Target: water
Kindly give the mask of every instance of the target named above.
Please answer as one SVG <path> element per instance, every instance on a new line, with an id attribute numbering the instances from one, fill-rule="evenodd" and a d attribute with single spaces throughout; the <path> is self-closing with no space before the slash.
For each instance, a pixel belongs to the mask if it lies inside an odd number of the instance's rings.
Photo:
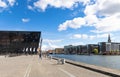
<path id="1" fill-rule="evenodd" d="M 99 55 L 89 55 L 91 56 L 83 55 L 68 55 L 60 54 L 62 55 L 55 54 L 57 55 L 52 55 L 52 56 L 60 58 L 63 58 L 71 60 L 85 63 L 89 64 L 98 65 L 96 66 L 101 66 L 109 68 L 116 69 L 120 70 L 120 56 L 113 56 Z"/>

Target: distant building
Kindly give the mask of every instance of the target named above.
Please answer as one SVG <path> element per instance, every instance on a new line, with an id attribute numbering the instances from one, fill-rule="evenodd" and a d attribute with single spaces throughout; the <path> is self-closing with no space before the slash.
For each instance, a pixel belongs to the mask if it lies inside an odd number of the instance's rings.
<path id="1" fill-rule="evenodd" d="M 96 44 L 87 44 L 89 45 L 84 45 L 72 46 L 73 45 L 64 46 L 64 53 L 67 54 L 91 54 L 92 52 L 95 48 L 98 49 L 98 45 Z"/>
<path id="2" fill-rule="evenodd" d="M 55 48 L 55 52 L 53 53 L 58 54 L 63 54 L 64 53 L 64 49 L 62 48 Z"/>
<path id="3" fill-rule="evenodd" d="M 109 34 L 108 37 L 108 42 L 100 42 L 98 43 L 99 47 L 99 50 L 100 54 L 120 54 L 120 43 L 115 42 L 111 42 L 111 39 Z"/>
<path id="4" fill-rule="evenodd" d="M 105 42 L 100 42 L 99 45 L 99 52 L 102 54 L 115 54 L 113 53 L 118 54 L 120 53 L 120 43 L 112 42 L 111 43 Z"/>
<path id="5" fill-rule="evenodd" d="M 87 45 L 82 45 L 79 47 L 81 47 L 80 51 L 81 49 L 81 54 L 88 54 L 88 52 Z"/>
<path id="6" fill-rule="evenodd" d="M 76 54 L 81 54 L 82 52 L 82 45 L 78 45 L 77 47 L 76 45 Z"/>
<path id="7" fill-rule="evenodd" d="M 69 46 L 64 46 L 64 54 L 72 54 L 73 50 L 72 47 L 74 46 L 71 45 L 67 45 Z"/>
<path id="8" fill-rule="evenodd" d="M 50 54 L 54 54 L 55 52 L 55 50 L 48 50 L 47 53 Z"/>
<path id="9" fill-rule="evenodd" d="M 112 42 L 111 40 L 110 33 L 108 36 L 108 41 L 106 42 L 99 42 L 98 44 L 94 44 L 80 45 L 74 46 L 72 45 L 64 46 L 64 53 L 67 54 L 89 54 L 87 55 L 92 54 L 96 54 L 94 50 L 97 49 L 97 53 L 100 54 L 110 54 L 111 55 L 116 54 L 120 54 L 120 43 L 116 42 Z"/>
<path id="10" fill-rule="evenodd" d="M 79 46 L 67 45 L 69 46 L 64 46 L 64 50 L 65 54 L 80 54 L 87 53 L 87 46 L 85 45 L 77 45 Z"/>
<path id="11" fill-rule="evenodd" d="M 67 45 L 69 46 L 64 46 L 64 53 L 67 54 L 78 54 L 80 52 L 79 48 L 80 50 L 79 46 Z"/>
<path id="12" fill-rule="evenodd" d="M 94 51 L 93 53 L 94 49 L 98 49 L 98 44 L 88 44 L 87 47 L 87 53 L 90 54 L 94 54 Z M 99 52 L 98 51 L 98 53 L 99 53 Z"/>

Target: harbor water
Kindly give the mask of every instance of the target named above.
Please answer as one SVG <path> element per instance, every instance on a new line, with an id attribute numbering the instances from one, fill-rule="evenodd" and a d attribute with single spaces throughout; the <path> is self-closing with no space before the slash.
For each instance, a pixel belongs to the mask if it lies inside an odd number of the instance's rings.
<path id="1" fill-rule="evenodd" d="M 51 56 L 61 58 L 63 58 L 71 60 L 85 63 L 94 65 L 101 66 L 109 68 L 116 69 L 120 70 L 120 56 L 119 55 L 115 56 L 117 55 L 113 56 L 109 55 L 111 56 L 103 55 L 89 55 L 91 56 L 87 55 L 69 55 L 59 54 L 55 54 Z"/>

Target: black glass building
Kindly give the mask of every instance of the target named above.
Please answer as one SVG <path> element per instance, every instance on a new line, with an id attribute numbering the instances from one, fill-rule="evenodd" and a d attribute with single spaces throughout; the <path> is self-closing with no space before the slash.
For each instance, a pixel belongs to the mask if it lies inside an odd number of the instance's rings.
<path id="1" fill-rule="evenodd" d="M 0 31 L 0 54 L 15 53 L 21 53 L 30 54 L 37 53 L 37 49 L 39 45 L 39 43 L 41 36 L 41 32 L 37 31 Z"/>

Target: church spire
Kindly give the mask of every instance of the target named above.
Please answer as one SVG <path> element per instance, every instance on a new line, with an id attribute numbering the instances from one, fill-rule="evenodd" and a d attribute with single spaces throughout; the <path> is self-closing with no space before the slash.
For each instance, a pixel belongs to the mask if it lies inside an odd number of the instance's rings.
<path id="1" fill-rule="evenodd" d="M 109 33 L 108 38 L 108 42 L 110 43 L 111 42 L 111 38 Z"/>

